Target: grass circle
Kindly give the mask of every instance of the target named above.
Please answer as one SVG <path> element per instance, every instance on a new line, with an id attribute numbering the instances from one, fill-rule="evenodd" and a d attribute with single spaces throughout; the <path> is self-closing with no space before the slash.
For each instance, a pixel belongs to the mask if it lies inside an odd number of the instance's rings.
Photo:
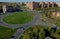
<path id="1" fill-rule="evenodd" d="M 33 14 L 28 12 L 15 12 L 15 13 L 4 18 L 3 21 L 10 24 L 23 24 L 28 22 L 32 20 L 33 18 Z"/>

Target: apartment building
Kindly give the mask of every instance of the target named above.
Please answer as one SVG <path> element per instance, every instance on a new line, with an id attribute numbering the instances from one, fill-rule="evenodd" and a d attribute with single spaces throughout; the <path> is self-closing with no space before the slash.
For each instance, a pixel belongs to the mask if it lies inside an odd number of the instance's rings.
<path id="1" fill-rule="evenodd" d="M 56 3 L 58 6 L 59 8 L 60 6 L 60 2 Z"/>
<path id="2" fill-rule="evenodd" d="M 46 2 L 46 4 L 45 2 L 46 8 L 50 8 L 50 4 L 51 6 L 50 2 Z"/>
<path id="3" fill-rule="evenodd" d="M 37 8 L 41 8 L 41 9 L 45 8 L 49 8 L 52 7 L 52 8 L 57 6 L 60 7 L 60 3 L 57 3 L 57 4 L 54 2 L 28 2 L 27 4 L 26 2 L 26 7 L 30 8 L 29 9 L 33 10 Z"/>
<path id="4" fill-rule="evenodd" d="M 42 8 L 41 9 L 45 7 L 45 2 L 40 2 L 39 6 L 41 7 L 38 8 Z"/>
<path id="5" fill-rule="evenodd" d="M 33 10 L 39 7 L 39 2 L 27 2 L 26 4 L 26 8 L 27 7 L 32 10 Z"/>

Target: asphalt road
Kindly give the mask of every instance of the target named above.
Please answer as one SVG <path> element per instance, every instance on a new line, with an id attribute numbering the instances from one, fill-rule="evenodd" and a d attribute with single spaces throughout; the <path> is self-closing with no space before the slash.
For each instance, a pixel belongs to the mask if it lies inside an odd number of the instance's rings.
<path id="1" fill-rule="evenodd" d="M 3 22 L 3 18 L 11 14 L 14 14 L 12 13 L 7 13 L 3 15 L 0 15 L 0 25 L 5 27 L 12 28 L 18 28 L 18 29 L 13 35 L 12 34 L 13 38 L 8 38 L 11 39 L 18 39 L 18 37 L 22 35 L 25 29 L 27 29 L 27 28 L 32 26 L 37 25 L 50 26 L 54 26 L 56 25 L 52 24 L 51 25 L 47 23 L 46 22 L 41 20 L 40 17 L 41 19 L 41 13 L 39 13 L 34 11 L 30 11 L 28 12 L 34 13 L 34 17 L 33 20 L 25 24 L 10 24 Z"/>
<path id="2" fill-rule="evenodd" d="M 8 38 L 11 39 L 18 39 L 18 37 L 22 32 L 23 34 L 23 32 L 27 27 L 32 26 L 33 26 L 35 22 L 38 18 L 38 16 L 36 12 L 32 12 L 31 10 L 31 13 L 34 13 L 34 17 L 33 20 L 25 24 L 10 24 L 3 22 L 3 18 L 10 15 L 10 14 L 14 14 L 12 13 L 8 13 L 1 15 L 0 16 L 0 26 L 2 26 L 10 28 L 18 28 L 18 30 L 13 34 L 14 38 Z M 29 12 L 30 12 L 30 11 L 29 10 Z"/>

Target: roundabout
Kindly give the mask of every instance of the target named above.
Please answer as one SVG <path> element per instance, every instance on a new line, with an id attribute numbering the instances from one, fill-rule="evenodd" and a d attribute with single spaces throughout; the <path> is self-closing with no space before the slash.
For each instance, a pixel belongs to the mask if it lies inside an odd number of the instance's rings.
<path id="1" fill-rule="evenodd" d="M 5 17 L 11 16 L 10 15 L 16 14 L 16 13 L 7 13 L 0 15 L 0 26 L 2 26 L 2 27 L 7 27 L 7 28 L 16 29 L 17 28 L 17 31 L 13 35 L 15 37 L 13 39 L 17 39 L 18 37 L 24 31 L 25 28 L 29 27 L 31 25 L 31 26 L 34 25 L 34 24 L 38 17 L 38 15 L 36 14 L 36 12 L 33 13 L 33 12 L 30 13 L 30 15 L 32 18 L 28 18 L 28 19 L 30 19 L 30 21 L 28 20 L 28 23 L 27 22 L 22 24 L 20 24 L 18 23 L 18 24 L 9 24 L 9 23 L 4 22 L 3 20 L 5 19 Z M 11 37 L 9 39 L 12 39 Z M 27 13 L 25 15 L 26 16 Z M 21 16 L 19 15 L 20 13 L 18 15 Z M 32 13 L 32 15 L 31 14 Z M 32 16 L 32 15 L 34 15 Z M 18 33 L 18 32 L 20 32 Z M 23 14 L 23 13 L 22 13 Z M 27 17 L 26 18 L 27 18 Z M 24 19 L 23 19 L 24 20 Z"/>
<path id="2" fill-rule="evenodd" d="M 7 17 L 10 16 L 14 14 L 14 13 L 6 13 L 2 15 L 0 15 L 0 19 L 1 17 L 0 21 L 0 25 L 8 28 L 13 28 L 11 29 L 17 28 L 17 31 L 11 36 L 14 38 L 8 38 L 11 39 L 16 39 L 20 36 L 18 35 L 22 35 L 26 28 L 31 27 L 29 26 L 33 27 L 32 26 L 37 24 L 35 24 L 37 20 L 38 24 L 39 22 L 41 23 L 36 25 L 42 25 L 46 26 L 50 25 L 45 23 L 47 22 L 41 21 L 42 20 L 38 18 L 41 18 L 41 13 L 35 12 L 33 12 L 35 13 L 31 12 L 32 13 L 34 14 L 33 18 L 30 22 L 22 24 L 17 23 L 19 24 L 10 24 L 3 21 L 5 18 L 5 17 L 9 18 Z M 21 13 L 17 14 L 20 16 L 19 14 Z M 52 24 L 51 26 L 53 26 Z M 40 15 L 39 16 L 39 14 L 40 14 Z M 14 15 L 14 16 L 15 16 L 16 15 Z"/>
<path id="3" fill-rule="evenodd" d="M 17 28 L 30 25 L 32 24 L 37 20 L 38 16 L 35 12 L 33 13 L 34 12 L 29 13 L 31 12 L 28 13 L 24 12 L 26 13 L 22 12 L 20 13 L 14 12 L 16 13 L 7 13 L 0 15 L 0 25 L 5 27 L 12 28 Z M 27 10 L 27 12 L 28 12 L 28 11 Z M 25 16 L 22 16 L 23 15 Z M 12 16 L 12 17 L 11 18 L 11 16 Z M 15 20 L 14 21 L 14 19 L 15 19 Z"/>
<path id="4" fill-rule="evenodd" d="M 24 12 L 26 11 L 22 12 L 15 12 L 15 13 L 4 18 L 3 17 L 3 22 L 5 22 L 9 24 L 23 24 L 27 23 L 33 19 L 33 14 L 28 12 Z"/>

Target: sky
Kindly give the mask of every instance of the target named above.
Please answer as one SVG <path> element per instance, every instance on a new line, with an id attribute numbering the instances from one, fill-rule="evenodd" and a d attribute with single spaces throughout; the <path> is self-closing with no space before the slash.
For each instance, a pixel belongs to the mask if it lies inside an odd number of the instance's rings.
<path id="1" fill-rule="evenodd" d="M 38 2 L 42 1 L 46 2 L 47 1 L 51 2 L 52 1 L 56 2 L 60 2 L 60 0 L 0 0 L 0 2 L 32 2 L 33 1 Z"/>

